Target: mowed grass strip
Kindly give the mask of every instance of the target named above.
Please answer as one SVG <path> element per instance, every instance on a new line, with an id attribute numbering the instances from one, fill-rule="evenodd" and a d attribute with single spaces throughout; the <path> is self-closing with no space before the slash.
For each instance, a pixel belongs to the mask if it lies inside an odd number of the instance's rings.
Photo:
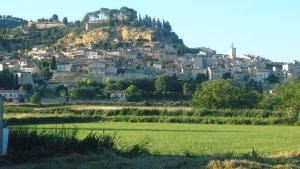
<path id="1" fill-rule="evenodd" d="M 149 148 L 152 153 L 158 153 L 166 155 L 183 155 L 188 152 L 197 155 L 218 155 L 231 154 L 237 156 L 251 153 L 253 147 L 262 155 L 272 155 L 288 151 L 300 150 L 300 127 L 288 126 L 253 126 L 231 125 L 208 125 L 190 124 L 156 123 L 137 123 L 115 122 L 97 123 L 78 123 L 70 124 L 32 125 L 16 126 L 23 128 L 72 128 L 83 129 L 81 131 L 83 135 L 91 130 L 108 133 L 115 134 L 117 135 L 117 143 L 120 147 L 133 145 L 139 143 L 147 143 L 147 148 Z"/>

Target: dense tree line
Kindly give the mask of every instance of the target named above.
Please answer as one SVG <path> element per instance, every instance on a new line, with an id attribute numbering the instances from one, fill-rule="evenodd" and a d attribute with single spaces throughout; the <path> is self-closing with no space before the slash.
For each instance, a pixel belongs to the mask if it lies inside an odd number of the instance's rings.
<path id="1" fill-rule="evenodd" d="M 16 90 L 19 88 L 18 81 L 18 77 L 12 73 L 8 70 L 2 70 L 4 71 L 0 71 L 0 89 L 11 90 L 13 89 Z"/>
<path id="2" fill-rule="evenodd" d="M 3 28 L 14 28 L 18 26 L 26 25 L 28 22 L 28 21 L 21 18 L 15 17 L 8 15 L 0 15 L 0 26 L 1 30 Z"/>
<path id="3" fill-rule="evenodd" d="M 215 80 L 208 83 L 202 84 L 197 90 L 194 95 L 193 100 L 192 102 L 194 106 L 198 107 L 214 109 L 229 108 L 237 109 L 240 108 L 253 108 L 257 105 L 261 98 L 261 95 L 254 90 L 253 89 L 244 87 L 237 82 L 233 80 Z"/>
<path id="4" fill-rule="evenodd" d="M 93 99 L 102 98 L 110 99 L 110 93 L 114 90 L 124 90 L 128 101 L 133 102 L 137 102 L 151 100 L 166 99 L 171 100 L 188 99 L 192 99 L 192 105 L 197 108 L 218 109 L 257 109 L 286 111 L 291 112 L 291 116 L 299 117 L 300 103 L 300 79 L 291 79 L 286 83 L 277 85 L 271 94 L 267 91 L 263 92 L 261 88 L 254 82 L 244 85 L 241 84 L 231 79 L 226 79 L 214 80 L 209 82 L 205 82 L 204 78 L 198 78 L 204 81 L 179 81 L 176 76 L 161 76 L 156 79 L 151 79 L 141 78 L 143 79 L 115 81 L 109 80 L 104 83 L 104 84 L 88 79 L 78 82 L 73 89 L 69 93 L 72 98 L 78 98 Z M 66 88 L 62 86 L 58 91 L 64 91 L 62 97 L 66 98 L 68 95 Z"/>
<path id="5" fill-rule="evenodd" d="M 192 95 L 195 91 L 199 83 L 191 80 L 187 81 L 181 81 L 175 76 L 161 76 L 156 79 L 151 79 L 143 78 L 132 80 L 125 80 L 117 81 L 107 80 L 104 84 L 88 79 L 84 79 L 80 82 L 76 82 L 75 87 L 69 91 L 70 98 L 74 99 L 79 98 L 94 99 L 99 98 L 106 99 L 110 99 L 110 95 L 113 90 L 121 90 L 125 91 L 128 101 L 138 102 L 140 101 L 160 99 L 174 100 L 185 99 L 190 99 Z M 65 91 L 65 87 L 61 86 L 57 88 L 57 96 L 61 97 L 61 91 L 66 92 Z M 65 92 L 63 95 L 66 96 Z"/>
<path id="6" fill-rule="evenodd" d="M 273 91 L 275 93 L 265 93 L 265 96 L 260 104 L 260 108 L 264 108 L 274 110 L 284 110 L 291 109 L 300 110 L 300 80 L 296 78 L 293 78 L 288 80 L 285 84 L 278 84 Z"/>
<path id="7" fill-rule="evenodd" d="M 224 109 L 228 108 L 233 109 L 250 108 L 254 108 L 270 110 L 274 110 L 287 111 L 298 117 L 300 109 L 300 80 L 295 78 L 291 78 L 285 83 L 276 85 L 275 89 L 270 93 L 268 90 L 263 93 L 262 94 L 262 90 L 253 83 L 243 86 L 231 79 L 225 80 L 216 80 L 203 84 L 198 88 L 193 97 L 192 104 L 196 107 L 214 109 Z"/>
<path id="8" fill-rule="evenodd" d="M 96 11 L 87 13 L 84 17 L 83 20 L 84 23 L 89 21 L 91 19 L 104 19 L 106 20 L 105 24 L 112 26 L 121 25 L 125 25 L 137 27 L 148 27 L 162 29 L 169 31 L 169 32 L 172 31 L 172 27 L 169 21 L 162 20 L 154 18 L 149 17 L 151 16 L 146 15 L 143 17 L 140 15 L 138 16 L 136 11 L 133 9 L 127 7 L 123 7 L 119 9 L 114 9 L 102 8 Z"/>
<path id="9" fill-rule="evenodd" d="M 60 29 L 55 28 L 47 29 L 37 29 L 33 27 L 29 27 L 31 28 L 26 28 L 26 33 L 21 29 L 20 28 L 8 29 L 0 29 L 0 49 L 4 50 L 8 52 L 11 52 L 19 50 L 31 49 L 33 46 L 38 45 L 44 45 L 49 46 L 55 44 L 58 40 L 59 39 L 63 37 L 68 33 L 72 31 L 76 31 L 77 30 L 72 28 Z"/>

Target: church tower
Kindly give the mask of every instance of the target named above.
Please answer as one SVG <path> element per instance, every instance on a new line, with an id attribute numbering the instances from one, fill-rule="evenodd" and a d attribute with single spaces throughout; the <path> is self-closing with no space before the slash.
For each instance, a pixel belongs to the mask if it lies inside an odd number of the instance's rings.
<path id="1" fill-rule="evenodd" d="M 228 52 L 229 58 L 231 59 L 235 59 L 236 57 L 236 46 L 235 48 L 233 42 L 232 45 Z"/>

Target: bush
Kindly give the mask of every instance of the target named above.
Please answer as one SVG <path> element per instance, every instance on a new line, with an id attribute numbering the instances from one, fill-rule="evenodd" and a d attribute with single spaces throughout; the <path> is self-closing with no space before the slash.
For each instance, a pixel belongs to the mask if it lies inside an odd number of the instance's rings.
<path id="1" fill-rule="evenodd" d="M 35 92 L 30 98 L 30 103 L 40 105 L 41 103 L 41 95 L 39 93 Z"/>
<path id="2" fill-rule="evenodd" d="M 192 102 L 195 107 L 214 109 L 219 109 L 230 108 L 234 109 L 243 108 L 253 108 L 260 100 L 260 96 L 253 91 L 254 90 L 244 88 L 238 83 L 233 80 L 215 80 L 206 84 L 202 84 L 197 90 L 194 95 Z"/>
<path id="3" fill-rule="evenodd" d="M 72 88 L 70 92 L 70 98 L 75 99 L 94 99 L 96 98 L 96 94 L 95 89 L 91 88 Z"/>

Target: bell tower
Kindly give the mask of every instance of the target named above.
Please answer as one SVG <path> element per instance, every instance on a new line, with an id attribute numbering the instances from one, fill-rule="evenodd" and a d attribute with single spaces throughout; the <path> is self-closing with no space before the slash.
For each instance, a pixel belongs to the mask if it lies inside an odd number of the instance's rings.
<path id="1" fill-rule="evenodd" d="M 235 48 L 234 43 L 232 43 L 231 47 L 228 52 L 228 55 L 230 59 L 235 59 L 236 57 L 236 46 Z"/>

